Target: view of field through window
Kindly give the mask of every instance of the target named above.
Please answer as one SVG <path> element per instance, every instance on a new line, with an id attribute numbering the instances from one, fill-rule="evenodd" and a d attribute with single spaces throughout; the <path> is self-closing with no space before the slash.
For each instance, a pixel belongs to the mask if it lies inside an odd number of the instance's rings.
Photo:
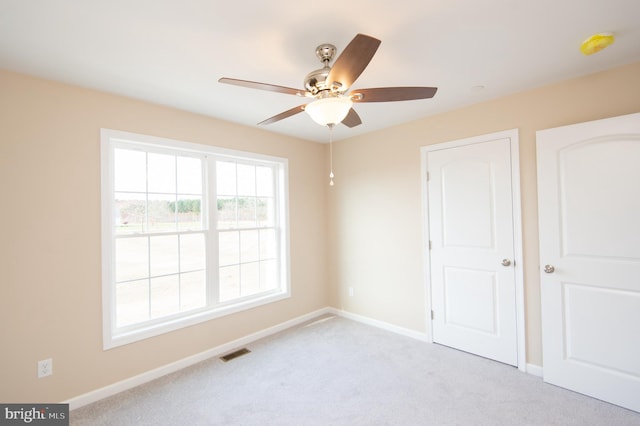
<path id="1" fill-rule="evenodd" d="M 117 148 L 114 155 L 114 194 L 116 327 L 123 327 L 206 307 L 210 304 L 221 304 L 279 288 L 278 241 L 274 191 L 274 171 L 272 167 L 233 161 L 214 161 L 214 185 L 206 178 L 212 174 L 205 157 L 177 155 Z M 215 212 L 206 211 L 211 196 L 215 202 Z M 209 268 L 218 268 L 217 274 L 206 274 Z M 217 247 L 210 244 L 217 240 Z M 216 260 L 207 258 L 214 255 Z"/>

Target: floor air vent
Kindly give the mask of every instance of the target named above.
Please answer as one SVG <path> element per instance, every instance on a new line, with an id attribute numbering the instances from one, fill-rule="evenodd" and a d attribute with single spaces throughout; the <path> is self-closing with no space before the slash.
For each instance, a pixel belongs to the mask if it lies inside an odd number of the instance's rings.
<path id="1" fill-rule="evenodd" d="M 251 351 L 246 348 L 242 348 L 226 355 L 220 357 L 221 361 L 227 362 L 241 356 L 251 352 Z"/>

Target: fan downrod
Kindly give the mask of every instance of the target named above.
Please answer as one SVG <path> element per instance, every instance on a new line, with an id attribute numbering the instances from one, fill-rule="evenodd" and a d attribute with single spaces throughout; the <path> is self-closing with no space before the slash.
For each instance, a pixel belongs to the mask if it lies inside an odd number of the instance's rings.
<path id="1" fill-rule="evenodd" d="M 328 95 L 327 90 L 331 89 L 327 84 L 327 79 L 331 69 L 329 65 L 335 56 L 337 50 L 335 46 L 331 44 L 326 43 L 319 45 L 316 49 L 316 55 L 323 64 L 323 68 L 318 69 L 311 72 L 305 77 L 304 86 L 307 91 L 313 96 L 316 96 L 320 94 Z"/>

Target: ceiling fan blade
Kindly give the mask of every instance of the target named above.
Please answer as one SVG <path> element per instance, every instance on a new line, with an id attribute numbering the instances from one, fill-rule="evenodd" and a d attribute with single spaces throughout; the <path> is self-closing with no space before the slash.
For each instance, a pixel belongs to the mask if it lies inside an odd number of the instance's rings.
<path id="1" fill-rule="evenodd" d="M 342 122 L 346 126 L 351 128 L 359 125 L 363 123 L 362 122 L 359 116 L 356 111 L 352 108 L 351 108 L 345 118 Z"/>
<path id="2" fill-rule="evenodd" d="M 370 62 L 380 45 L 381 41 L 372 37 L 358 33 L 353 40 L 348 44 L 333 65 L 327 78 L 328 84 L 339 83 L 341 92 L 347 90 L 361 74 Z"/>
<path id="3" fill-rule="evenodd" d="M 432 98 L 437 93 L 437 88 L 433 87 L 386 87 L 384 88 L 377 88 L 359 89 L 352 91 L 349 95 L 353 102 L 381 102 L 400 101 L 424 99 Z"/>
<path id="4" fill-rule="evenodd" d="M 297 89 L 281 86 L 264 83 L 250 81 L 230 78 L 221 77 L 218 81 L 220 83 L 229 84 L 244 87 L 275 92 L 293 95 L 301 96 L 305 96 L 305 91 Z"/>
<path id="5" fill-rule="evenodd" d="M 304 111 L 305 105 L 300 105 L 276 115 L 261 122 L 257 125 L 264 125 L 271 124 L 299 113 Z"/>

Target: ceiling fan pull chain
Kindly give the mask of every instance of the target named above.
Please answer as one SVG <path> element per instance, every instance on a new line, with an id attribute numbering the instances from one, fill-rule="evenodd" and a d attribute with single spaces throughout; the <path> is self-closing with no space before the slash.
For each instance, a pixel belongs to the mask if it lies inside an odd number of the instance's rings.
<path id="1" fill-rule="evenodd" d="M 332 132 L 334 125 L 335 124 L 328 124 L 327 127 L 329 128 L 330 140 L 330 175 L 329 173 L 330 180 L 329 184 L 330 186 L 334 186 L 334 182 L 333 180 L 334 176 L 332 162 L 333 157 L 332 150 Z"/>

